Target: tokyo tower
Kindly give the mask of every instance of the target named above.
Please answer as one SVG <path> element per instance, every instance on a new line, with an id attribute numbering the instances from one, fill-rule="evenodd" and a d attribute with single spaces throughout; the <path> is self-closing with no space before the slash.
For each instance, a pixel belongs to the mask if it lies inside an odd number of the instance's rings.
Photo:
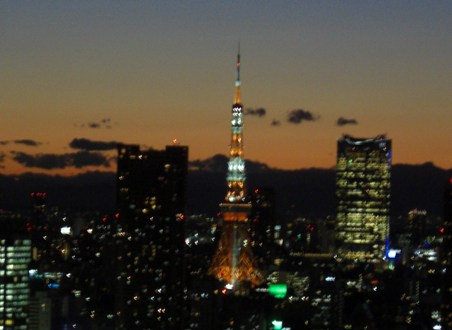
<path id="1" fill-rule="evenodd" d="M 221 236 L 208 273 L 214 276 L 219 280 L 225 283 L 225 289 L 236 295 L 246 294 L 248 288 L 259 285 L 262 281 L 262 276 L 255 266 L 249 235 L 249 226 L 248 219 L 251 209 L 251 203 L 246 201 L 245 174 L 245 162 L 243 156 L 243 108 L 240 97 L 240 50 L 237 54 L 235 91 L 231 122 L 231 143 L 229 153 L 227 180 L 227 193 L 225 199 L 220 205 L 223 221 Z"/>

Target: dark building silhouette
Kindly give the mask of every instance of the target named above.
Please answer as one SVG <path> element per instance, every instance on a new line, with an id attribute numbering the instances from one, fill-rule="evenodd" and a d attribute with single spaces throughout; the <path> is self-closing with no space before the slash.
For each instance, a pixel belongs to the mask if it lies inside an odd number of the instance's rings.
<path id="1" fill-rule="evenodd" d="M 184 287 L 184 221 L 186 180 L 188 163 L 188 147 L 175 145 L 166 147 L 163 151 L 149 150 L 143 151 L 136 145 L 118 145 L 116 233 L 114 234 L 116 251 L 115 270 L 115 307 L 117 317 L 115 329 L 182 329 L 185 312 Z"/>
<path id="2" fill-rule="evenodd" d="M 30 220 L 26 226 L 27 230 L 31 233 L 32 240 L 33 260 L 39 262 L 41 266 L 45 267 L 46 260 L 49 253 L 49 242 L 42 238 L 49 235 L 50 226 L 46 212 L 47 211 L 46 200 L 46 192 L 31 192 L 30 196 L 32 211 Z"/>
<path id="3" fill-rule="evenodd" d="M 440 233 L 443 235 L 442 258 L 442 263 L 445 267 L 445 271 L 443 274 L 443 284 L 442 291 L 443 295 L 442 302 L 442 307 L 443 329 L 452 329 L 452 177 L 447 184 L 445 191 L 444 198 L 445 209 L 444 210 L 444 220 L 443 225 L 440 229 Z"/>
<path id="4" fill-rule="evenodd" d="M 269 188 L 257 188 L 250 194 L 250 198 L 252 206 L 250 219 L 251 243 L 255 257 L 256 257 L 261 269 L 265 269 L 273 263 L 274 253 L 275 227 L 276 223 L 275 212 L 275 194 L 273 189 Z"/>
<path id="5" fill-rule="evenodd" d="M 389 233 L 390 178 L 391 170 L 391 141 L 384 136 L 378 136 L 374 138 L 355 138 L 345 135 L 337 141 L 336 187 L 337 207 L 336 240 L 340 257 L 346 260 L 358 260 L 366 262 L 375 262 L 382 261 L 385 257 L 385 248 Z"/>
<path id="6" fill-rule="evenodd" d="M 412 209 L 408 214 L 407 221 L 408 219 L 408 231 L 410 238 L 410 244 L 412 248 L 418 248 L 424 246 L 428 241 L 429 237 L 437 236 L 437 228 L 438 224 L 434 222 L 432 218 L 428 216 L 427 212 L 426 210 Z"/>

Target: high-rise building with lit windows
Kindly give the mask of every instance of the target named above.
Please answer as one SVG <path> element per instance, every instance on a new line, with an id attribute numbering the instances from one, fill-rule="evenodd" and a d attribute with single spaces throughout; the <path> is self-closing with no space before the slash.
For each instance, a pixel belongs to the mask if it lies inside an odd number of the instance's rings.
<path id="1" fill-rule="evenodd" d="M 336 238 L 337 247 L 339 256 L 343 259 L 370 262 L 381 262 L 385 257 L 386 246 L 389 233 L 390 179 L 391 175 L 391 141 L 383 135 L 372 138 L 354 138 L 345 134 L 337 143 L 336 187 L 337 207 Z"/>
<path id="2" fill-rule="evenodd" d="M 258 188 L 251 192 L 250 197 L 252 208 L 250 216 L 250 228 L 251 244 L 253 248 L 253 252 L 258 264 L 259 268 L 265 269 L 273 264 L 274 254 L 275 227 L 276 223 L 275 210 L 275 194 L 274 189 L 266 187 Z"/>
<path id="3" fill-rule="evenodd" d="M 0 224 L 2 229 L 0 235 L 0 330 L 24 330 L 28 329 L 28 324 L 30 297 L 29 276 L 28 272 L 31 259 L 31 240 L 14 225 L 12 223 L 17 219 L 0 219 Z"/>
<path id="4" fill-rule="evenodd" d="M 185 306 L 184 293 L 184 223 L 186 178 L 188 165 L 188 147 L 176 145 L 167 146 L 165 150 L 149 150 L 143 151 L 136 145 L 118 145 L 116 234 L 115 238 L 116 242 L 115 303 L 115 329 L 183 329 L 183 323 Z"/>

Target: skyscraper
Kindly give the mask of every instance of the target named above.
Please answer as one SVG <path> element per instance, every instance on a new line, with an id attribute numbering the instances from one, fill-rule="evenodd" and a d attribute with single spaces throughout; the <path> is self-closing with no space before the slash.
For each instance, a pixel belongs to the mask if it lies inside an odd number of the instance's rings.
<path id="1" fill-rule="evenodd" d="M 389 233 L 390 180 L 391 170 L 391 141 L 382 135 L 372 138 L 355 138 L 345 135 L 337 143 L 336 187 L 337 207 L 336 240 L 339 256 L 347 260 L 354 260 L 370 262 L 382 261 L 385 257 L 385 248 Z"/>
<path id="2" fill-rule="evenodd" d="M 440 230 L 443 236 L 442 257 L 442 264 L 444 268 L 443 272 L 442 299 L 442 309 L 443 329 L 452 329 L 452 179 L 451 177 L 447 184 L 444 195 L 444 222 Z"/>
<path id="3" fill-rule="evenodd" d="M 273 262 L 274 256 L 275 224 L 276 226 L 275 211 L 275 191 L 271 188 L 257 188 L 250 195 L 251 204 L 252 204 L 250 227 L 251 237 L 251 242 L 253 249 L 253 253 L 258 260 L 258 264 L 261 269 L 269 267 Z"/>
<path id="4" fill-rule="evenodd" d="M 0 225 L 2 229 L 0 233 L 0 329 L 5 330 L 24 330 L 28 329 L 28 324 L 30 297 L 30 292 L 28 272 L 31 259 L 31 242 L 30 238 L 26 236 L 23 229 L 26 226 L 15 226 L 21 220 L 13 218 L 7 218 L 0 216 Z"/>
<path id="5" fill-rule="evenodd" d="M 149 150 L 143 151 L 136 145 L 118 145 L 117 195 L 117 228 L 115 236 L 117 249 L 116 258 L 116 314 L 119 315 L 115 328 L 120 329 L 182 329 L 185 308 L 184 293 L 184 230 L 185 192 L 188 163 L 188 148 L 184 146 L 167 146 L 164 151 Z"/>
<path id="6" fill-rule="evenodd" d="M 248 233 L 249 225 L 249 215 L 251 211 L 251 203 L 246 200 L 245 175 L 245 163 L 243 155 L 243 115 L 240 92 L 240 52 L 237 56 L 236 71 L 236 77 L 234 101 L 232 108 L 231 129 L 231 143 L 229 153 L 229 157 L 227 179 L 227 191 L 224 202 L 220 204 L 223 220 L 221 237 L 210 267 L 209 273 L 225 283 L 228 290 L 235 294 L 245 294 L 249 285 L 253 286 L 259 284 L 261 280 L 260 272 L 256 269 L 249 237 Z"/>

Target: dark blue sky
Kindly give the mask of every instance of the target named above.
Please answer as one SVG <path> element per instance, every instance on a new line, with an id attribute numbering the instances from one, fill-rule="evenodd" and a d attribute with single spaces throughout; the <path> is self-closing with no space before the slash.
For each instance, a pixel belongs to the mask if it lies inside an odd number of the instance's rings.
<path id="1" fill-rule="evenodd" d="M 8 144 L 0 146 L 5 172 L 20 172 L 25 170 L 11 159 L 11 151 L 60 154 L 70 152 L 69 142 L 74 138 L 135 143 L 161 148 L 175 138 L 190 147 L 190 158 L 195 159 L 227 152 L 229 139 L 229 121 L 234 85 L 237 44 L 240 39 L 242 56 L 242 100 L 245 107 L 266 109 L 265 117 L 247 116 L 245 124 L 246 157 L 283 168 L 330 167 L 335 163 L 336 139 L 344 133 L 365 137 L 385 133 L 393 140 L 395 163 L 420 163 L 431 161 L 442 167 L 452 168 L 452 133 L 450 129 L 452 97 L 452 41 L 452 1 L 306 1 L 300 2 L 260 1 L 94 1 L 53 2 L 49 1 L 2 1 L 0 5 L 0 37 L 1 141 L 31 139 L 42 143 L 37 146 Z M 289 112 L 300 109 L 310 112 L 315 119 L 295 124 L 287 122 Z M 110 128 L 90 128 L 90 124 L 110 119 Z M 340 117 L 358 123 L 341 126 L 335 125 Z"/>

